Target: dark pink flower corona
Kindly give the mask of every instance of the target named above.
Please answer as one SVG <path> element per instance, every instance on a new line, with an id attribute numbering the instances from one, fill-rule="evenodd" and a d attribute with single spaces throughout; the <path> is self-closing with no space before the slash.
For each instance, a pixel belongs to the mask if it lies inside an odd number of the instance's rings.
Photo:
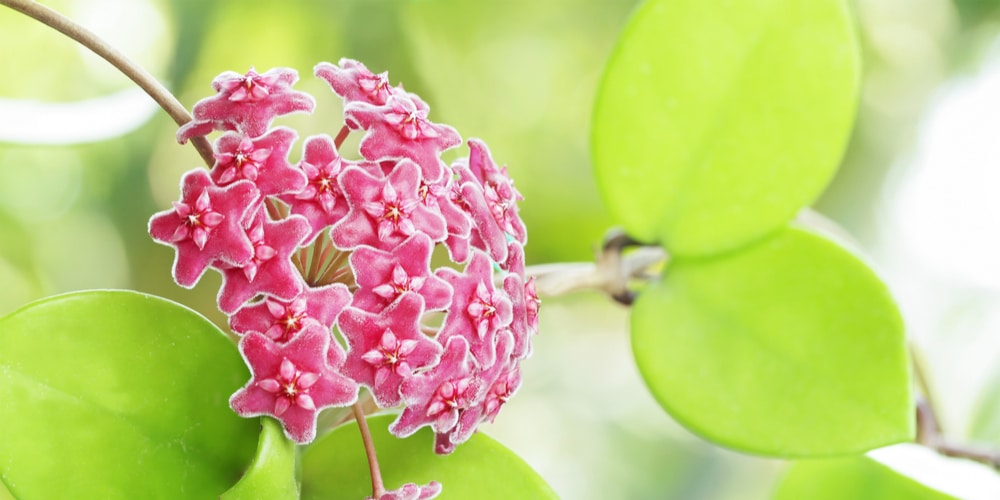
<path id="1" fill-rule="evenodd" d="M 173 276 L 181 286 L 193 287 L 208 267 L 225 278 L 218 298 L 220 310 L 230 315 L 230 327 L 242 338 L 238 345 L 253 378 L 229 400 L 233 409 L 242 416 L 269 415 L 282 422 L 288 438 L 306 444 L 316 437 L 316 415 L 324 407 L 353 405 L 362 386 L 381 408 L 402 407 L 390 430 L 402 438 L 427 425 L 436 433 L 435 451 L 447 454 L 473 434 L 480 423 L 492 421 L 521 384 L 519 362 L 531 354 L 531 338 L 538 332 L 538 301 L 533 279 L 525 274 L 524 251 L 527 235 L 516 205 L 522 199 L 505 167 L 498 167 L 484 141 L 468 139 L 469 155 L 448 166 L 440 155 L 462 143 L 455 128 L 429 121 L 429 106 L 417 96 L 389 83 L 386 73 L 374 74 L 358 61 L 343 59 L 338 64 L 320 63 L 314 70 L 344 102 L 345 126 L 338 132 L 308 136 L 297 163 L 287 158 L 299 133 L 289 128 L 271 126 L 275 118 L 289 113 L 313 111 L 313 96 L 291 89 L 299 74 L 288 68 L 220 74 L 212 84 L 217 94 L 194 105 L 194 119 L 178 131 L 179 142 L 223 130 L 215 142 L 215 163 L 210 170 L 194 169 L 182 178 L 180 201 L 150 218 L 149 231 L 155 241 L 176 248 Z M 442 486 L 434 481 L 425 487 L 410 483 L 384 494 L 381 499 L 422 499 L 436 497 Z M 351 130 L 364 134 L 355 153 L 340 151 L 341 142 Z M 454 264 L 433 270 L 430 257 L 439 244 Z"/>

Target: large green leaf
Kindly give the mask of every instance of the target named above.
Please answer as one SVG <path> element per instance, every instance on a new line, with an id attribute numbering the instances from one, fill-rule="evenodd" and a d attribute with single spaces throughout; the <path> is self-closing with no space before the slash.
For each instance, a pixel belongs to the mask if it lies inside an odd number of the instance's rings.
<path id="1" fill-rule="evenodd" d="M 775 496 L 775 500 L 843 500 L 847 499 L 866 500 L 952 500 L 956 497 L 935 490 L 899 473 L 888 467 L 868 457 L 860 456 L 836 459 L 816 460 L 805 460 L 794 463 L 782 480 Z"/>
<path id="2" fill-rule="evenodd" d="M 854 117 L 859 84 L 858 51 L 850 16 L 843 0 L 766 0 L 737 2 L 724 0 L 650 0 L 638 11 L 622 35 L 606 69 L 597 100 L 592 131 L 596 173 L 605 202 L 631 235 L 641 240 L 662 242 L 674 255 L 704 255 L 738 247 L 781 227 L 823 190 L 840 162 Z"/>
<path id="3" fill-rule="evenodd" d="M 245 474 L 236 485 L 219 497 L 222 500 L 253 500 L 263 498 L 271 500 L 295 500 L 299 498 L 296 476 L 296 461 L 298 448 L 295 443 L 287 438 L 284 434 L 282 425 L 271 418 L 263 417 L 261 421 L 261 429 L 256 456 Z"/>
<path id="4" fill-rule="evenodd" d="M 708 259 L 676 260 L 666 268 L 664 281 L 642 292 L 633 308 L 632 327 L 633 350 L 639 369 L 655 397 L 669 413 L 693 431 L 726 446 L 757 453 L 782 456 L 817 456 L 858 452 L 909 439 L 913 432 L 913 405 L 901 317 L 887 288 L 863 262 L 830 240 L 802 229 L 787 228 L 774 236 L 736 253 Z"/>
<path id="5" fill-rule="evenodd" d="M 0 470 L 0 478 L 17 498 L 215 498 L 237 481 L 253 455 L 258 429 L 258 421 L 239 418 L 228 407 L 228 396 L 245 382 L 249 375 L 234 345 L 212 324 L 193 311 L 163 299 L 128 291 L 93 291 L 65 295 L 36 302 L 0 320 Z"/>
<path id="6" fill-rule="evenodd" d="M 494 440 L 480 433 L 458 447 L 452 455 L 438 456 L 433 451 L 434 435 L 427 427 L 407 439 L 398 439 L 386 430 L 394 415 L 385 415 L 368 418 L 386 488 L 395 489 L 406 483 L 425 484 L 433 480 L 442 483 L 443 489 L 439 499 L 464 499 L 493 500 L 558 498 L 545 481 L 516 455 Z M 303 459 L 302 495 L 304 499 L 347 499 L 354 500 L 372 495 L 370 476 L 361 438 L 356 423 L 341 426 L 306 449 Z"/>

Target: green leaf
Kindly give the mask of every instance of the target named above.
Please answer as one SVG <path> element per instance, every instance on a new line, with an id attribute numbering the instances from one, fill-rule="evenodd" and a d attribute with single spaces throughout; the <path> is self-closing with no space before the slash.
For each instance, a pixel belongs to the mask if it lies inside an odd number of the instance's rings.
<path id="1" fill-rule="evenodd" d="M 780 483 L 775 498 L 777 500 L 835 500 L 854 499 L 877 500 L 951 500 L 955 498 L 924 485 L 868 457 L 860 456 L 836 459 L 798 461 L 792 465 Z"/>
<path id="2" fill-rule="evenodd" d="M 545 481 L 516 455 L 497 442 L 481 433 L 475 435 L 450 455 L 440 456 L 433 452 L 434 435 L 427 427 L 407 439 L 398 439 L 386 430 L 395 415 L 382 415 L 368 419 L 377 452 L 385 487 L 392 490 L 406 483 L 426 484 L 434 479 L 444 485 L 439 499 L 464 499 L 493 500 L 558 498 Z M 340 427 L 306 449 L 303 458 L 302 494 L 304 499 L 346 499 L 355 500 L 372 495 L 368 464 L 356 422 Z"/>
<path id="3" fill-rule="evenodd" d="M 36 302 L 0 320 L 0 444 L 0 479 L 17 498 L 179 498 L 216 497 L 236 482 L 252 457 L 258 429 L 258 421 L 238 418 L 228 407 L 228 396 L 244 383 L 249 376 L 235 346 L 212 324 L 193 311 L 163 299 L 128 291 L 92 291 L 64 295 Z"/>
<path id="4" fill-rule="evenodd" d="M 263 498 L 274 500 L 287 499 L 295 500 L 299 498 L 296 476 L 296 444 L 284 436 L 282 425 L 270 418 L 261 418 L 261 432 L 256 455 L 248 470 L 236 485 L 221 496 L 219 500 L 253 500 Z"/>
<path id="5" fill-rule="evenodd" d="M 768 0 L 745 2 L 714 0 L 651 0 L 640 8 L 623 33 L 606 68 L 593 116 L 592 141 L 596 174 L 605 202 L 631 235 L 641 240 L 663 243 L 673 255 L 707 255 L 739 247 L 781 227 L 822 192 L 840 163 L 854 117 L 859 85 L 858 47 L 847 8 L 843 0 Z"/>
<path id="6" fill-rule="evenodd" d="M 666 268 L 664 281 L 643 291 L 634 305 L 631 330 L 634 355 L 641 373 L 657 400 L 670 414 L 693 431 L 719 444 L 755 453 L 792 457 L 854 453 L 910 439 L 913 433 L 913 405 L 901 317 L 886 287 L 864 263 L 829 239 L 792 227 L 742 251 L 710 259 L 676 260 Z"/>

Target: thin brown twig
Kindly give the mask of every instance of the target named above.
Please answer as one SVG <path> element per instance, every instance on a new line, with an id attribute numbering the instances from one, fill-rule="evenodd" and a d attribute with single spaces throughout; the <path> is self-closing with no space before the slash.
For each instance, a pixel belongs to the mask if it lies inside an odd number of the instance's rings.
<path id="1" fill-rule="evenodd" d="M 92 32 L 56 11 L 32 0 L 0 0 L 0 4 L 26 15 L 56 30 L 82 45 L 104 59 L 129 78 L 145 92 L 180 126 L 189 122 L 193 119 L 182 104 L 158 81 L 144 69 Z M 208 167 L 214 166 L 215 161 L 211 145 L 205 137 L 191 138 L 191 142 Z"/>

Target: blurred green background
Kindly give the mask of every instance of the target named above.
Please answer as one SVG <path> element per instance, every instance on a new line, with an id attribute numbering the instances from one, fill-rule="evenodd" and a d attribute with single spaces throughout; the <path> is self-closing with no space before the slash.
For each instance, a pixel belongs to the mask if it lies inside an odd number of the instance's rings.
<path id="1" fill-rule="evenodd" d="M 636 2 L 619 0 L 467 0 L 354 1 L 52 0 L 47 3 L 97 32 L 157 76 L 188 106 L 211 93 L 210 80 L 221 71 L 288 66 L 300 71 L 299 88 L 317 97 L 317 113 L 280 119 L 301 132 L 290 158 L 297 161 L 304 136 L 340 129 L 338 99 L 311 72 L 317 62 L 353 57 L 421 95 L 431 106 L 431 120 L 454 125 L 464 137 L 484 138 L 497 161 L 507 165 L 525 199 L 520 209 L 530 231 L 528 264 L 589 260 L 605 231 L 614 224 L 600 203 L 591 172 L 588 143 L 591 110 L 602 66 Z M 1000 269 L 990 249 L 1000 249 L 999 181 L 1000 81 L 1000 2 L 989 0 L 855 0 L 859 29 L 865 48 L 865 75 L 858 123 L 841 172 L 815 208 L 845 226 L 869 252 L 900 297 L 912 334 L 924 347 L 945 407 L 945 426 L 961 437 L 999 357 Z M 224 324 L 214 305 L 219 275 L 210 272 L 194 290 L 179 289 L 169 277 L 173 250 L 153 243 L 145 231 L 148 217 L 177 198 L 180 174 L 201 164 L 194 150 L 174 143 L 175 125 L 108 65 L 46 27 L 0 7 L 0 315 L 42 296 L 87 288 L 129 288 L 175 299 Z M 597 295 L 546 299 L 534 357 L 525 364 L 525 387 L 494 425 L 486 429 L 524 456 L 565 498 L 736 499 L 769 497 L 782 463 L 741 455 L 714 447 L 683 430 L 658 409 L 640 382 L 629 353 L 626 310 Z"/>

